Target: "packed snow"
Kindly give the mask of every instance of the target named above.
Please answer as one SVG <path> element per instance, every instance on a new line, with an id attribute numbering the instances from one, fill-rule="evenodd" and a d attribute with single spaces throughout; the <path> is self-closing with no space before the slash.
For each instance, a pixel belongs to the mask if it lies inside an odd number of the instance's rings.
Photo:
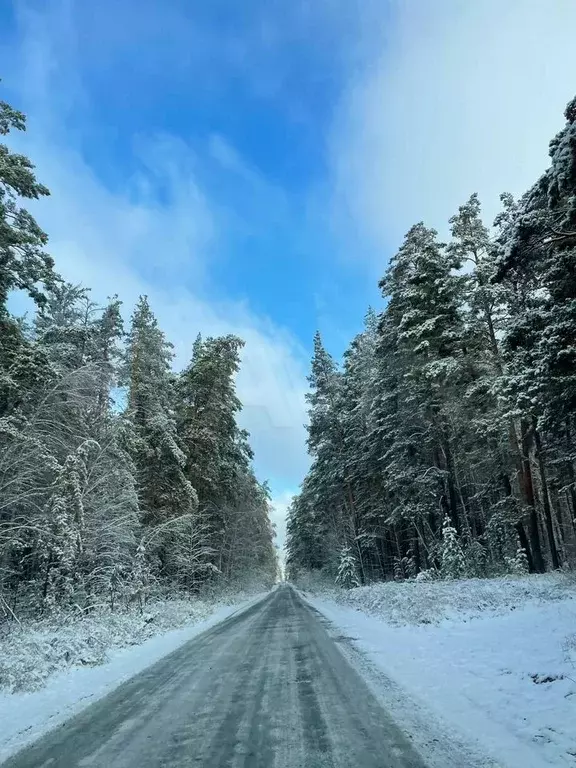
<path id="1" fill-rule="evenodd" d="M 343 632 L 388 678 L 400 685 L 413 700 L 429 709 L 448 729 L 454 729 L 476 752 L 480 750 L 499 765 L 508 768 L 543 768 L 547 766 L 576 766 L 576 582 L 573 576 L 551 575 L 483 580 L 387 583 L 314 595 L 306 591 L 308 601 Z"/>
<path id="2" fill-rule="evenodd" d="M 0 639 L 0 685 L 4 690 L 0 695 L 0 762 L 104 696 L 119 685 L 213 625 L 262 598 L 265 593 L 248 596 L 244 594 L 222 597 L 217 604 L 202 601 L 168 600 L 149 605 L 144 614 L 102 614 L 58 627 L 47 622 L 15 626 Z"/>

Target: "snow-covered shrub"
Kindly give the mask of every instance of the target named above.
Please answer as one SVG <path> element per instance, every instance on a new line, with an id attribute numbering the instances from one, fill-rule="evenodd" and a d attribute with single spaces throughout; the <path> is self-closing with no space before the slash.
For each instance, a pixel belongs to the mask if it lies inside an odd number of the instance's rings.
<path id="1" fill-rule="evenodd" d="M 413 581 L 420 582 L 427 582 L 437 580 L 439 577 L 439 573 L 434 569 L 428 569 L 418 573 L 415 577 Z"/>
<path id="2" fill-rule="evenodd" d="M 417 573 L 417 568 L 415 559 L 413 554 L 410 552 L 401 558 L 394 558 L 394 567 L 393 572 L 394 576 L 394 580 L 399 581 L 406 579 L 414 578 Z"/>
<path id="3" fill-rule="evenodd" d="M 455 530 L 450 523 L 449 519 L 445 518 L 442 531 L 441 558 L 441 572 L 442 578 L 449 579 L 455 579 L 464 578 L 467 574 L 465 555 Z"/>
<path id="4" fill-rule="evenodd" d="M 504 614 L 528 602 L 552 602 L 576 597 L 570 577 L 563 574 L 555 573 L 526 576 L 506 576 L 496 579 L 429 579 L 398 582 L 390 581 L 349 590 L 339 590 L 330 596 L 337 601 L 379 617 L 392 624 L 437 624 L 443 620 L 456 617 L 460 620 L 468 620 L 489 611 L 499 614 Z"/>
<path id="5" fill-rule="evenodd" d="M 576 610 L 576 594 L 571 576 L 558 573 L 519 577 L 507 576 L 495 579 L 466 579 L 458 580 L 428 579 L 399 582 L 388 581 L 348 590 L 339 590 L 330 596 L 337 601 L 379 617 L 392 624 L 436 624 L 445 619 L 469 620 L 490 611 L 496 614 L 505 614 L 521 605 L 532 602 L 536 603 L 562 601 L 572 598 Z"/>
<path id="6" fill-rule="evenodd" d="M 346 547 L 341 550 L 336 579 L 336 583 L 347 590 L 360 585 L 356 560 L 350 548 Z"/>
<path id="7" fill-rule="evenodd" d="M 191 600 L 187 598 L 149 601 L 144 612 L 135 604 L 131 610 L 113 611 L 107 608 L 85 616 L 58 613 L 41 620 L 28 620 L 18 624 L 13 621 L 0 637 L 0 688 L 10 692 L 35 690 L 41 688 L 49 677 L 71 666 L 95 666 L 106 662 L 114 649 L 137 645 L 152 637 L 176 628 L 204 620 L 212 613 L 216 605 L 234 604 L 251 597 L 255 593 L 247 592 L 222 594 L 209 602 L 203 599 Z"/>
<path id="8" fill-rule="evenodd" d="M 500 501 L 493 509 L 492 514 L 487 524 L 484 536 L 488 554 L 486 575 L 493 576 L 499 576 L 511 571 L 507 563 L 515 558 L 518 547 L 518 534 L 514 527 L 514 523 L 518 515 L 513 499 L 507 498 Z"/>
<path id="9" fill-rule="evenodd" d="M 395 557 L 393 564 L 393 575 L 395 581 L 403 581 L 405 577 L 404 571 L 401 558 Z"/>
<path id="10" fill-rule="evenodd" d="M 505 561 L 508 572 L 513 575 L 524 575 L 528 573 L 529 569 L 526 551 L 520 547 L 517 550 L 516 555 L 512 558 L 505 558 Z"/>

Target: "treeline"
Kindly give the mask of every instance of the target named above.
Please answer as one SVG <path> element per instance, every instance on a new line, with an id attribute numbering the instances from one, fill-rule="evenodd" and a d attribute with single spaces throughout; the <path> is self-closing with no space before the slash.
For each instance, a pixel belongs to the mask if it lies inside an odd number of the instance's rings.
<path id="1" fill-rule="evenodd" d="M 316 336 L 310 377 L 308 447 L 314 461 L 288 516 L 287 567 L 292 579 L 302 570 L 320 570 L 345 585 L 393 578 L 483 576 L 575 566 L 576 558 L 576 98 L 565 110 L 566 125 L 550 144 L 551 166 L 518 202 L 506 193 L 492 231 L 482 222 L 479 198 L 474 194 L 450 220 L 451 241 L 440 243 L 436 231 L 419 222 L 410 229 L 379 284 L 387 304 L 380 314 L 368 311 L 364 328 L 347 350 L 340 370 Z"/>
<path id="2" fill-rule="evenodd" d="M 53 259 L 44 252 L 47 237 L 21 203 L 22 198 L 37 199 L 50 193 L 36 180 L 31 162 L 0 143 L 0 617 L 34 615 L 57 609 L 89 610 L 100 604 L 143 603 L 149 594 L 196 593 L 207 585 L 243 585 L 254 578 L 275 579 L 276 557 L 269 514 L 269 490 L 254 475 L 247 433 L 238 426 L 237 417 L 241 407 L 234 384 L 242 341 L 234 335 L 196 340 L 188 367 L 179 374 L 172 373 L 172 346 L 162 332 L 145 296 L 139 298 L 126 333 L 117 296 L 101 307 L 92 302 L 88 289 L 66 283 L 55 271 Z M 37 305 L 32 321 L 11 315 L 8 300 L 14 290 L 24 291 Z M 25 116 L 0 101 L 0 134 L 25 129 Z"/>

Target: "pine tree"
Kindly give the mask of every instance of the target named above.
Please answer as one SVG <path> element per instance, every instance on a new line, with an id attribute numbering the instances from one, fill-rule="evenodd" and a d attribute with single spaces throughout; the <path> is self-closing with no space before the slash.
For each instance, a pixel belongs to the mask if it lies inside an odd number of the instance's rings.
<path id="1" fill-rule="evenodd" d="M 12 290 L 24 290 L 40 307 L 46 299 L 45 289 L 53 287 L 57 279 L 53 269 L 53 260 L 43 250 L 48 238 L 27 210 L 18 205 L 21 199 L 37 199 L 49 194 L 49 190 L 37 181 L 34 174 L 34 167 L 27 157 L 11 152 L 5 144 L 0 143 L 0 416 L 11 414 L 32 396 L 37 386 L 52 376 L 47 360 L 29 342 L 20 323 L 9 315 L 7 308 L 7 299 Z M 0 100 L 0 136 L 7 136 L 12 130 L 23 131 L 26 127 L 26 116 Z"/>
<path id="2" fill-rule="evenodd" d="M 232 336 L 195 342 L 191 388 L 183 387 L 171 369 L 172 347 L 158 326 L 146 297 L 141 297 L 134 312 L 125 350 L 120 300 L 114 295 L 103 308 L 91 300 L 89 289 L 64 282 L 54 273 L 52 259 L 43 252 L 46 236 L 19 202 L 48 195 L 48 190 L 36 181 L 30 161 L 0 145 L 0 601 L 12 614 L 45 611 L 97 610 L 104 602 L 112 608 L 135 601 L 141 606 L 153 591 L 173 595 L 178 589 L 196 593 L 217 571 L 228 584 L 275 579 L 277 564 L 269 513 L 270 490 L 254 476 L 249 436 L 236 422 L 241 406 L 233 387 L 242 341 Z M 9 293 L 23 289 L 37 304 L 33 320 L 12 317 L 6 307 Z M 0 106 L 0 133 L 24 129 L 25 117 L 2 102 Z M 111 392 L 118 385 L 128 388 L 126 409 Z M 199 510 L 191 475 L 202 485 L 204 507 Z"/>
<path id="3" fill-rule="evenodd" d="M 446 401 L 463 379 L 462 346 L 463 327 L 460 306 L 462 291 L 462 280 L 452 272 L 461 265 L 457 258 L 436 241 L 436 231 L 425 228 L 421 222 L 411 228 L 380 285 L 385 296 L 389 297 L 387 313 L 396 329 L 399 354 L 404 358 L 405 374 L 409 387 L 409 396 L 419 408 L 424 422 L 428 424 L 428 438 L 434 463 L 444 478 L 443 506 L 457 531 L 460 525 L 454 468 L 451 423 Z"/>
<path id="4" fill-rule="evenodd" d="M 308 448 L 313 460 L 310 490 L 322 502 L 315 505 L 315 514 L 321 527 L 322 535 L 331 543 L 327 548 L 329 559 L 326 565 L 330 573 L 336 575 L 339 551 L 346 543 L 357 540 L 358 515 L 347 458 L 346 437 L 341 408 L 343 404 L 342 377 L 333 359 L 324 347 L 318 331 L 314 338 L 314 351 L 309 378 L 310 392 L 306 394 L 306 400 L 309 405 Z"/>
<path id="5" fill-rule="evenodd" d="M 521 548 L 518 548 L 514 557 L 505 559 L 508 571 L 511 574 L 521 576 L 527 574 L 529 570 L 528 561 L 525 550 Z"/>
<path id="6" fill-rule="evenodd" d="M 550 144 L 551 167 L 523 197 L 500 238 L 500 263 L 497 280 L 511 292 L 511 319 L 504 341 L 509 363 L 509 396 L 520 416 L 519 427 L 524 469 L 524 494 L 529 505 L 536 509 L 537 482 L 540 488 L 548 551 L 552 566 L 560 567 L 562 545 L 571 531 L 565 529 L 563 503 L 553 497 L 548 455 L 551 451 L 564 450 L 563 474 L 574 489 L 574 470 L 572 440 L 573 413 L 576 406 L 573 369 L 576 286 L 572 277 L 576 263 L 576 240 L 573 233 L 576 227 L 573 201 L 576 184 L 573 171 L 576 160 L 574 145 L 576 109 L 574 100 L 568 104 L 565 114 L 568 123 Z M 543 553 L 538 551 L 537 514 L 533 511 L 531 526 L 532 561 L 536 561 L 536 570 L 544 570 Z M 535 481 L 529 467 L 532 455 L 536 462 L 539 476 Z"/>
<path id="7" fill-rule="evenodd" d="M 17 289 L 23 290 L 39 304 L 43 303 L 45 296 L 38 284 L 50 287 L 54 282 L 53 261 L 43 250 L 48 238 L 27 210 L 19 206 L 19 199 L 36 199 L 50 194 L 49 190 L 37 181 L 34 174 L 34 167 L 27 157 L 11 152 L 5 144 L 0 143 L 0 322 L 5 323 L 7 315 L 6 303 L 10 291 Z M 24 131 L 26 127 L 26 116 L 0 100 L 0 136 L 6 136 L 13 130 Z"/>
<path id="8" fill-rule="evenodd" d="M 333 553 L 333 539 L 324 535 L 326 523 L 322 518 L 325 511 L 317 506 L 320 499 L 326 505 L 326 498 L 319 499 L 318 495 L 314 490 L 314 476 L 313 471 L 308 474 L 303 483 L 300 494 L 294 498 L 289 508 L 287 518 L 287 539 L 286 546 L 287 558 L 286 563 L 288 577 L 293 580 L 299 571 L 319 571 L 323 569 L 330 569 Z"/>
<path id="9" fill-rule="evenodd" d="M 53 489 L 46 506 L 44 531 L 48 534 L 39 547 L 43 564 L 43 596 L 44 606 L 50 610 L 60 607 L 67 607 L 73 600 L 76 592 L 85 586 L 81 583 L 82 573 L 79 567 L 84 548 L 85 513 L 84 498 L 88 482 L 88 470 L 87 465 L 89 454 L 97 448 L 92 442 L 80 444 L 75 453 L 69 455 L 54 482 Z"/>
<path id="10" fill-rule="evenodd" d="M 239 354 L 244 342 L 232 335 L 224 337 L 209 338 L 204 341 L 198 338 L 195 343 L 193 357 L 190 364 L 181 375 L 178 384 L 179 403 L 179 433 L 186 446 L 187 460 L 187 475 L 197 489 L 201 499 L 215 505 L 232 493 L 234 482 L 234 466 L 237 461 L 247 467 L 251 457 L 245 441 L 245 436 L 238 427 L 236 418 L 242 406 L 236 394 L 234 378 L 240 363 Z"/>

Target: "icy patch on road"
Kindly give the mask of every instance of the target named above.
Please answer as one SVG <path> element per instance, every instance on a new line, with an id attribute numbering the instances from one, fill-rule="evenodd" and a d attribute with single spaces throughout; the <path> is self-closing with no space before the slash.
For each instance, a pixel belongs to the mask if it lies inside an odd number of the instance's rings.
<path id="1" fill-rule="evenodd" d="M 328 597 L 305 597 L 331 621 L 388 676 L 425 705 L 443 722 L 455 727 L 472 744 L 489 754 L 500 765 L 512 768 L 543 768 L 547 766 L 576 766 L 576 591 L 574 581 L 559 574 L 525 578 L 424 583 L 381 584 L 332 594 Z"/>
<path id="2" fill-rule="evenodd" d="M 194 601 L 165 601 L 152 605 L 144 615 L 126 614 L 104 614 L 58 628 L 44 626 L 38 621 L 33 629 L 28 625 L 4 638 L 0 647 L 0 664 L 6 680 L 16 679 L 35 680 L 43 686 L 40 690 L 0 694 L 0 762 L 109 693 L 115 688 L 196 636 L 234 613 L 262 599 L 264 592 L 247 598 L 245 594 L 227 598 L 216 604 Z M 61 662 L 54 659 L 54 648 L 69 656 Z M 10 666 L 17 664 L 19 668 L 16 673 Z M 28 674 L 24 674 L 26 663 L 29 667 Z"/>

